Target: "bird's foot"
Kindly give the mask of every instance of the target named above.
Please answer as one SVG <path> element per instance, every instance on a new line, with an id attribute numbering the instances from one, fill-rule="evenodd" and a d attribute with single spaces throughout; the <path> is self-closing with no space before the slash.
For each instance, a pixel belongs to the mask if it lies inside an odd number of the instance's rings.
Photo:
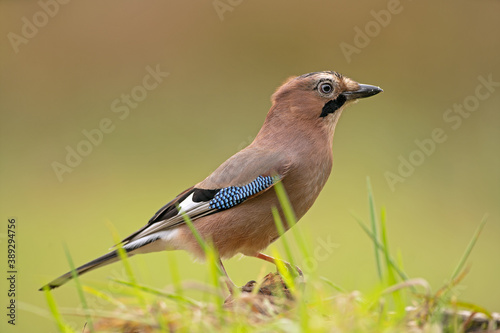
<path id="1" fill-rule="evenodd" d="M 303 278 L 304 276 L 302 270 L 297 266 L 293 266 L 289 263 L 285 261 L 282 261 L 283 265 L 284 264 L 288 271 L 296 277 L 299 276 L 297 277 Z M 279 273 L 279 270 L 276 271 Z"/>
<path id="2" fill-rule="evenodd" d="M 262 253 L 259 253 L 255 255 L 255 257 L 266 261 L 274 264 L 278 267 L 277 263 L 279 262 L 280 263 L 284 265 L 287 269 L 293 276 L 294 278 L 299 277 L 302 279 L 304 278 L 302 270 L 297 266 L 293 266 L 289 263 L 286 261 L 272 257 Z M 278 272 L 279 274 L 279 269 Z"/>

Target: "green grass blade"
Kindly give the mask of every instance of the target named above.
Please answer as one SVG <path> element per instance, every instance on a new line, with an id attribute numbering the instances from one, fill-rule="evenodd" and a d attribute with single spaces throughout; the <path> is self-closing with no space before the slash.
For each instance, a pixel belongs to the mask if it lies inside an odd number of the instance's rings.
<path id="1" fill-rule="evenodd" d="M 112 224 L 108 222 L 108 227 L 111 231 L 113 239 L 116 245 L 116 250 L 125 270 L 127 276 L 129 280 L 132 284 L 137 285 L 137 281 L 134 274 L 130 264 L 126 250 L 122 246 L 121 240 L 116 230 Z M 137 297 L 142 307 L 145 309 L 147 304 L 145 299 L 142 293 L 137 289 L 133 289 L 135 294 Z"/>
<path id="2" fill-rule="evenodd" d="M 275 264 L 279 273 L 283 279 L 283 280 L 293 295 L 296 291 L 295 280 L 294 282 L 294 277 L 290 271 L 288 269 L 284 263 L 279 257 L 279 253 L 276 249 L 272 249 L 271 254 L 272 252 L 272 256 L 277 260 L 275 260 Z"/>
<path id="3" fill-rule="evenodd" d="M 60 313 L 56 303 L 49 288 L 50 287 L 45 287 L 44 290 L 45 295 L 48 305 L 50 311 L 53 318 L 57 325 L 59 331 L 63 333 L 70 333 L 74 332 L 68 325 L 64 323 L 63 319 Z"/>
<path id="4" fill-rule="evenodd" d="M 285 229 L 282 221 L 277 208 L 276 207 L 272 207 L 272 213 L 277 230 L 280 237 L 284 235 L 285 231 Z M 287 256 L 287 261 L 295 268 L 295 264 L 293 256 L 289 245 L 285 237 L 281 238 L 284 248 L 285 252 Z"/>
<path id="5" fill-rule="evenodd" d="M 179 206 L 177 206 L 178 211 L 182 214 L 183 219 L 190 230 L 193 234 L 198 243 L 204 252 L 207 262 L 208 272 L 211 285 L 217 290 L 220 290 L 220 277 L 227 278 L 222 268 L 219 264 L 219 255 L 217 251 L 213 245 L 204 240 L 199 232 L 194 225 L 191 219 L 183 211 L 179 210 Z M 217 292 L 214 296 L 214 300 L 216 308 L 218 318 L 221 323 L 223 322 L 223 309 L 222 305 L 223 297 Z"/>
<path id="6" fill-rule="evenodd" d="M 481 313 L 488 317 L 488 319 L 492 319 L 493 317 L 492 313 L 485 308 L 476 304 L 460 301 L 455 301 L 454 300 L 453 305 L 462 308 L 464 308 L 472 312 L 477 313 Z"/>
<path id="7" fill-rule="evenodd" d="M 480 224 L 476 230 L 464 253 L 464 254 L 459 262 L 459 263 L 455 269 L 451 277 L 451 280 L 454 280 L 459 274 L 463 269 L 464 266 L 471 252 L 474 247 L 485 224 L 487 220 L 487 216 L 484 216 Z"/>
<path id="8" fill-rule="evenodd" d="M 275 191 L 279 200 L 281 208 L 283 212 L 286 222 L 292 229 L 292 232 L 302 255 L 304 258 L 308 258 L 312 257 L 310 251 L 306 242 L 297 228 L 292 228 L 297 222 L 296 217 L 291 204 L 285 190 L 284 186 L 280 180 L 274 186 Z"/>
<path id="9" fill-rule="evenodd" d="M 382 244 L 384 248 L 383 252 L 385 261 L 385 265 L 387 273 L 387 286 L 391 286 L 397 283 L 396 277 L 395 270 L 393 266 L 390 261 L 390 256 L 388 240 L 387 233 L 387 223 L 386 211 L 383 206 L 381 211 L 380 226 L 380 231 Z M 395 291 L 392 295 L 394 302 L 395 308 L 399 318 L 402 318 L 405 314 L 405 305 L 400 291 Z"/>
<path id="10" fill-rule="evenodd" d="M 362 220 L 355 216 L 356 215 L 351 214 L 356 220 L 365 233 L 370 237 L 379 250 L 384 251 L 383 246 L 375 237 L 372 233 L 370 229 L 362 222 Z M 399 268 L 399 267 L 391 256 L 389 256 L 389 261 L 391 265 L 398 274 L 403 280 L 408 280 L 409 278 L 407 274 Z"/>
<path id="11" fill-rule="evenodd" d="M 371 223 L 372 233 L 375 239 L 378 243 L 378 238 L 377 223 L 372 189 L 370 179 L 368 176 L 367 178 L 368 200 L 369 204 L 370 216 Z M 374 250 L 377 272 L 380 280 L 382 283 L 382 272 L 380 256 L 377 245 L 374 242 Z"/>
<path id="12" fill-rule="evenodd" d="M 386 215 L 386 211 L 384 206 L 381 211 L 380 228 L 381 241 L 383 246 L 383 252 L 386 266 L 387 274 L 387 279 L 388 285 L 392 285 L 396 283 L 396 280 L 394 272 L 394 268 L 390 262 L 390 255 L 387 234 Z"/>
<path id="13" fill-rule="evenodd" d="M 196 240 L 204 252 L 205 254 L 207 251 L 207 245 L 205 241 L 194 225 L 189 217 L 185 212 L 181 211 L 179 206 L 177 204 L 177 208 L 179 212 L 182 216 L 184 220 L 184 221 L 190 230 L 193 234 Z"/>
<path id="14" fill-rule="evenodd" d="M 196 301 L 188 297 L 179 295 L 178 294 L 168 293 L 151 287 L 140 285 L 136 285 L 130 282 L 121 280 L 113 279 L 113 281 L 126 286 L 139 289 L 140 290 L 149 293 L 153 295 L 164 297 L 169 299 L 196 306 L 200 306 L 199 302 Z"/>
<path id="15" fill-rule="evenodd" d="M 63 244 L 64 249 L 65 253 L 71 272 L 73 279 L 75 283 L 79 298 L 87 320 L 88 326 L 90 332 L 94 332 L 94 328 L 92 318 L 89 313 L 89 310 L 84 293 L 77 273 L 69 250 L 66 244 Z"/>
<path id="16" fill-rule="evenodd" d="M 220 285 L 220 277 L 225 275 L 219 263 L 219 256 L 216 250 L 213 245 L 207 245 L 206 250 L 206 258 L 208 266 L 209 274 L 211 285 L 217 289 L 219 289 Z"/>
<path id="17" fill-rule="evenodd" d="M 274 187 L 282 209 L 287 223 L 290 223 L 290 228 L 292 227 L 296 224 L 297 220 L 294 212 L 290 202 L 283 184 L 280 180 L 278 182 L 274 184 Z"/>
<path id="18" fill-rule="evenodd" d="M 329 286 L 335 290 L 341 293 L 347 293 L 347 290 L 343 288 L 337 284 L 330 280 L 325 277 L 320 277 L 320 281 L 321 280 L 327 284 Z"/>
<path id="19" fill-rule="evenodd" d="M 169 270 L 171 275 L 175 293 L 182 296 L 183 292 L 182 283 L 181 277 L 180 279 L 179 269 L 175 253 L 169 252 L 171 251 L 166 251 L 167 259 L 169 267 Z"/>
<path id="20" fill-rule="evenodd" d="M 94 296 L 112 304 L 116 306 L 121 309 L 125 309 L 125 305 L 114 297 L 113 296 L 106 293 L 98 290 L 94 288 L 87 286 L 82 286 L 83 291 Z"/>

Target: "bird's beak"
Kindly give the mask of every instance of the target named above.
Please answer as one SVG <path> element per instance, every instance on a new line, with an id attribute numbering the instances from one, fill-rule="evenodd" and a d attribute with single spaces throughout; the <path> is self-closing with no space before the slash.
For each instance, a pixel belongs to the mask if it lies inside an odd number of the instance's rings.
<path id="1" fill-rule="evenodd" d="M 342 93 L 346 98 L 347 101 L 352 100 L 369 97 L 377 94 L 383 91 L 380 87 L 364 84 L 359 84 L 359 88 L 357 90 L 351 91 L 347 91 Z"/>

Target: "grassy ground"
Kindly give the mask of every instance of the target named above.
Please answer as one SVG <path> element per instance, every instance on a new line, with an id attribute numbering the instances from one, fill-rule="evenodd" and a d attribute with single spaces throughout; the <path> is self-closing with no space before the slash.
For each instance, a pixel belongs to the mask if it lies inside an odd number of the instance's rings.
<path id="1" fill-rule="evenodd" d="M 178 273 L 177 263 L 173 259 L 168 268 L 174 282 L 172 287 L 162 290 L 139 284 L 123 252 L 122 263 L 127 273 L 127 281 L 116 280 L 117 283 L 127 286 L 127 292 L 118 294 L 81 285 L 76 275 L 74 279 L 81 303 L 81 309 L 59 309 L 50 291 L 44 291 L 56 326 L 62 332 L 173 332 L 397 332 L 460 332 L 485 330 L 489 324 L 490 331 L 498 329 L 500 319 L 492 320 L 493 316 L 489 311 L 476 304 L 463 302 L 457 297 L 455 292 L 464 276 L 469 273 L 466 262 L 486 221 L 481 222 L 450 277 L 448 282 L 435 291 L 424 278 L 412 278 L 405 273 L 401 257 L 394 257 L 389 250 L 388 234 L 384 208 L 379 215 L 375 207 L 371 186 L 368 181 L 368 196 L 370 219 L 368 224 L 354 217 L 373 243 L 373 250 L 379 280 L 375 282 L 371 293 L 363 294 L 357 291 L 347 291 L 326 278 L 306 270 L 303 277 L 281 263 L 277 264 L 279 274 L 269 274 L 258 283 L 248 283 L 245 292 L 237 292 L 229 297 L 222 273 L 217 263 L 217 252 L 200 237 L 199 241 L 206 253 L 210 284 L 197 284 L 183 282 Z M 296 221 L 282 186 L 278 184 L 275 188 L 280 199 L 285 219 L 293 225 Z M 308 243 L 296 229 L 292 227 L 291 231 L 303 257 L 309 257 L 311 253 Z M 94 311 L 87 301 L 90 296 L 109 304 L 110 311 Z M 66 325 L 66 318 L 73 315 L 86 317 L 86 326 L 77 328 Z M 274 250 L 271 254 L 278 258 L 282 257 L 294 266 L 295 260 L 288 243 L 284 240 L 284 256 Z M 275 219 L 278 230 L 284 232 L 280 214 L 274 209 Z M 196 300 L 186 295 L 194 290 L 203 296 Z M 70 267 L 74 268 L 71 257 L 67 250 L 67 256 Z M 195 227 L 190 221 L 186 221 L 196 235 Z M 469 310 L 465 315 L 458 310 Z"/>

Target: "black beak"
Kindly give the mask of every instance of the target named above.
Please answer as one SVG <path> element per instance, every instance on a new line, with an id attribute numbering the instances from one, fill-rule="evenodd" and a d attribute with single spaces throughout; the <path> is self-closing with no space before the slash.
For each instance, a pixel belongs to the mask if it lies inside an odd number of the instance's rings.
<path id="1" fill-rule="evenodd" d="M 347 91 L 342 93 L 346 98 L 346 100 L 352 100 L 369 97 L 377 94 L 383 91 L 380 87 L 369 85 L 363 84 L 359 84 L 359 89 L 358 89 L 354 91 Z"/>

